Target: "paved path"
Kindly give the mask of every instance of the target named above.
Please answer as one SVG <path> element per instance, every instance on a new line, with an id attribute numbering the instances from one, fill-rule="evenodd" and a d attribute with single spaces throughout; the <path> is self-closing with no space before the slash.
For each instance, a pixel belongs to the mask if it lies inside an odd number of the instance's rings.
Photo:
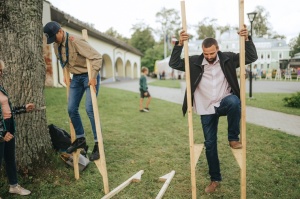
<path id="1" fill-rule="evenodd" d="M 263 109 L 252 107 L 246 106 L 246 122 L 282 131 L 292 135 L 300 136 L 300 116 L 291 115 Z M 300 90 L 300 82 L 289 82 L 261 81 L 257 81 L 253 83 L 253 95 L 255 98 L 255 92 L 270 92 L 271 91 L 280 93 L 293 93 Z M 184 95 L 185 87 L 184 82 L 181 89 L 167 88 L 163 87 L 151 86 L 149 84 L 149 90 L 152 97 L 168 101 L 175 103 L 182 104 Z M 134 92 L 139 93 L 139 85 L 138 80 L 132 80 L 130 81 L 126 81 L 110 83 L 105 83 L 101 86 L 121 89 Z M 152 79 L 148 79 L 148 82 L 152 81 Z M 247 85 L 249 83 L 246 83 L 246 88 L 248 88 Z"/>

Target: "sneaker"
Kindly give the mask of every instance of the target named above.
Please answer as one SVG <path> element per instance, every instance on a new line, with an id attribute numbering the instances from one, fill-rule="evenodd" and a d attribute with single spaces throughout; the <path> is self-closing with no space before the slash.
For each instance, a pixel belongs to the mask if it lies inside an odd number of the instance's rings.
<path id="1" fill-rule="evenodd" d="M 140 110 L 140 112 L 150 112 L 145 110 L 146 109 L 141 109 L 143 110 Z"/>
<path id="2" fill-rule="evenodd" d="M 211 181 L 211 183 L 205 188 L 205 192 L 208 193 L 213 193 L 220 184 L 218 181 Z"/>
<path id="3" fill-rule="evenodd" d="M 95 143 L 92 153 L 89 158 L 90 161 L 94 161 L 99 159 L 100 157 L 98 143 Z"/>
<path id="4" fill-rule="evenodd" d="M 19 185 L 18 185 L 14 187 L 10 187 L 9 189 L 9 193 L 13 193 L 21 195 L 29 195 L 31 192 L 29 190 L 25 189 Z"/>
<path id="5" fill-rule="evenodd" d="M 66 153 L 72 153 L 77 150 L 77 149 L 82 148 L 84 149 L 86 146 L 86 141 L 84 137 L 80 138 L 77 138 L 66 151 Z"/>
<path id="6" fill-rule="evenodd" d="M 143 111 L 145 112 L 149 112 L 149 108 L 144 108 Z"/>

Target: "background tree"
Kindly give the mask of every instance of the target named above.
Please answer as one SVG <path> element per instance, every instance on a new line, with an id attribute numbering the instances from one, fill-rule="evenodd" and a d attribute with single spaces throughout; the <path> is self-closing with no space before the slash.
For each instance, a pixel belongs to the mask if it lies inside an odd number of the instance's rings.
<path id="1" fill-rule="evenodd" d="M 157 44 L 151 48 L 148 48 L 145 53 L 141 63 L 142 63 L 142 66 L 146 66 L 148 67 L 150 72 L 152 72 L 154 71 L 154 67 L 156 60 L 162 60 L 163 58 L 163 53 L 162 53 L 164 48 L 164 44 L 163 43 L 159 43 Z"/>
<path id="2" fill-rule="evenodd" d="M 118 39 L 125 42 L 128 42 L 129 40 L 128 38 L 124 37 L 115 30 L 114 31 L 113 27 L 110 28 L 104 32 L 106 34 L 110 36 Z"/>
<path id="3" fill-rule="evenodd" d="M 161 27 L 162 28 L 158 30 L 159 35 L 162 41 L 165 37 L 167 35 L 176 35 L 175 30 L 179 28 L 181 23 L 181 21 L 178 13 L 180 13 L 174 9 L 166 9 L 164 6 L 159 13 L 158 11 L 156 14 L 156 22 L 160 23 Z"/>
<path id="4" fill-rule="evenodd" d="M 300 32 L 298 36 L 298 37 L 292 39 L 290 43 L 289 44 L 290 48 L 291 46 L 290 56 L 293 57 L 294 57 L 294 55 L 300 52 Z"/>
<path id="5" fill-rule="evenodd" d="M 286 39 L 286 36 L 278 34 L 277 32 L 273 32 L 272 35 L 272 39 Z"/>
<path id="6" fill-rule="evenodd" d="M 200 21 L 196 27 L 196 31 L 198 35 L 197 39 L 204 39 L 208 37 L 210 37 L 215 38 L 215 34 L 216 32 L 214 26 L 215 28 L 215 25 L 216 19 L 210 19 L 206 17 L 201 22 Z"/>
<path id="7" fill-rule="evenodd" d="M 141 51 L 143 54 L 145 53 L 147 49 L 152 48 L 155 44 L 155 40 L 153 35 L 152 34 L 152 29 L 148 26 L 146 26 L 142 24 L 135 24 L 132 29 L 134 32 L 131 37 L 129 44 Z"/>
<path id="8" fill-rule="evenodd" d="M 164 54 L 164 58 L 171 54 L 171 49 L 169 48 L 170 46 L 171 40 L 170 38 L 175 35 L 176 35 L 176 29 L 177 31 L 180 27 L 181 21 L 178 13 L 180 13 L 174 9 L 167 9 L 163 7 L 160 12 L 157 12 L 156 15 L 156 22 L 160 23 L 161 27 L 161 29 L 158 29 L 157 32 L 159 35 L 161 39 L 164 43 L 164 48 L 163 52 Z"/>
<path id="9" fill-rule="evenodd" d="M 224 34 L 223 33 L 228 31 L 232 28 L 231 27 L 230 25 L 225 25 L 227 26 L 218 26 L 217 29 L 218 30 L 220 31 L 220 34 Z M 237 27 L 233 27 L 233 28 L 238 29 Z"/>
<path id="10" fill-rule="evenodd" d="M 45 82 L 45 75 L 46 71 L 42 48 L 43 38 L 42 14 L 43 8 L 43 1 L 37 0 L 0 0 L 0 54 L 6 65 L 3 84 L 10 96 L 11 101 L 13 105 L 22 105 L 31 102 L 35 103 L 36 107 L 46 106 L 43 93 Z M 49 132 L 47 128 L 46 111 L 39 111 L 20 115 L 16 117 L 16 151 L 17 163 L 20 169 L 34 168 L 40 163 L 45 162 L 48 151 L 51 147 Z"/>
<path id="11" fill-rule="evenodd" d="M 267 12 L 265 8 L 261 6 L 257 6 L 255 9 L 255 12 L 257 12 L 255 19 L 253 22 L 253 31 L 257 37 L 263 37 L 265 35 L 270 35 L 268 31 L 271 29 L 268 20 L 269 16 L 269 12 Z"/>

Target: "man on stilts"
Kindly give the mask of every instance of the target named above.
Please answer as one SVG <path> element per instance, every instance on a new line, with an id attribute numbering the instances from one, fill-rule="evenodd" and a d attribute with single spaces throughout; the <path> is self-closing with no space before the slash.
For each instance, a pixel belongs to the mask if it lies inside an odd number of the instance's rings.
<path id="1" fill-rule="evenodd" d="M 206 38 L 202 44 L 203 54 L 189 57 L 190 75 L 190 80 L 193 109 L 196 114 L 200 115 L 205 140 L 206 156 L 209 168 L 211 183 L 206 187 L 205 192 L 210 193 L 214 192 L 219 185 L 222 179 L 220 169 L 217 147 L 217 132 L 219 116 L 227 116 L 228 126 L 228 139 L 230 147 L 234 149 L 242 148 L 242 144 L 239 140 L 241 112 L 240 91 L 236 70 L 240 65 L 239 53 L 225 52 L 220 51 L 217 41 L 212 38 Z M 189 36 L 185 31 L 181 31 L 179 40 L 175 45 L 169 63 L 170 67 L 181 71 L 185 71 L 185 60 L 181 58 L 184 41 L 188 40 Z M 245 38 L 245 45 L 246 57 L 245 64 L 250 64 L 258 59 L 256 49 L 248 32 L 245 25 L 238 33 L 240 36 Z M 187 95 L 185 95 L 182 109 L 184 116 L 187 111 Z"/>
<path id="2" fill-rule="evenodd" d="M 78 109 L 82 98 L 85 92 L 86 94 L 86 101 L 85 105 L 87 114 L 90 120 L 94 137 L 95 144 L 90 159 L 91 161 L 98 160 L 100 157 L 94 115 L 90 87 L 91 84 L 97 96 L 100 85 L 100 76 L 99 72 L 102 64 L 102 56 L 93 48 L 84 39 L 70 34 L 61 28 L 61 26 L 56 22 L 53 21 L 48 23 L 44 27 L 44 32 L 47 38 L 47 44 L 50 44 L 54 42 L 54 47 L 55 53 L 60 62 L 62 67 L 66 67 L 73 76 L 72 80 L 64 78 L 64 81 L 71 81 L 68 102 L 68 113 L 75 130 L 76 135 L 76 139 L 66 151 L 68 153 L 72 153 L 78 149 L 86 147 L 86 143 L 85 134 L 80 115 Z M 91 78 L 89 81 L 88 71 L 86 63 L 87 58 L 91 64 Z"/>

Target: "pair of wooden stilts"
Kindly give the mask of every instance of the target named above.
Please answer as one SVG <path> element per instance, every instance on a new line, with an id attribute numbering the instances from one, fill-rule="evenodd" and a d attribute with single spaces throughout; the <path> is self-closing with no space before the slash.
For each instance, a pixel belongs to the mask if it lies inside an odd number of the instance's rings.
<path id="1" fill-rule="evenodd" d="M 242 149 L 232 149 L 233 154 L 238 163 L 240 167 L 241 175 L 241 198 L 244 199 L 246 198 L 246 113 L 245 109 L 246 105 L 245 100 L 245 39 L 241 36 L 239 41 L 240 45 L 240 88 L 241 110 L 241 140 L 243 147 Z M 192 113 L 191 88 L 190 83 L 190 71 L 189 62 L 188 41 L 184 41 L 184 54 L 185 62 L 186 84 L 187 93 L 188 111 L 187 109 L 188 115 L 189 137 L 190 151 L 191 173 L 192 197 L 194 199 L 196 199 L 196 185 L 195 168 L 200 155 L 203 148 L 203 144 L 194 144 L 193 126 Z M 239 24 L 240 28 L 244 28 L 244 0 L 238 0 L 239 10 Z M 182 22 L 183 30 L 187 31 L 186 16 L 185 5 L 185 1 L 181 0 L 181 6 Z"/>
<path id="2" fill-rule="evenodd" d="M 104 151 L 102 134 L 101 130 L 99 114 L 98 110 L 98 106 L 95 89 L 90 86 L 91 94 L 95 123 L 97 135 L 100 158 L 100 159 L 94 161 L 101 175 L 102 175 L 104 188 L 104 192 L 107 193 L 109 192 L 108 176 L 107 173 L 105 155 Z M 79 168 L 78 164 L 80 152 L 80 148 L 73 153 L 73 162 L 75 179 L 79 179 Z M 66 80 L 67 92 L 67 97 L 68 99 L 70 84 L 70 74 L 66 67 L 64 69 L 64 76 L 67 81 Z M 70 124 L 70 128 L 71 140 L 73 142 L 75 141 L 76 137 L 75 131 L 72 123 L 70 119 L 69 120 Z M 90 80 L 91 78 L 91 68 L 90 63 L 88 59 L 86 59 L 87 69 L 88 67 L 88 74 Z M 87 41 L 88 39 L 87 30 L 84 29 L 82 32 L 83 38 Z"/>

